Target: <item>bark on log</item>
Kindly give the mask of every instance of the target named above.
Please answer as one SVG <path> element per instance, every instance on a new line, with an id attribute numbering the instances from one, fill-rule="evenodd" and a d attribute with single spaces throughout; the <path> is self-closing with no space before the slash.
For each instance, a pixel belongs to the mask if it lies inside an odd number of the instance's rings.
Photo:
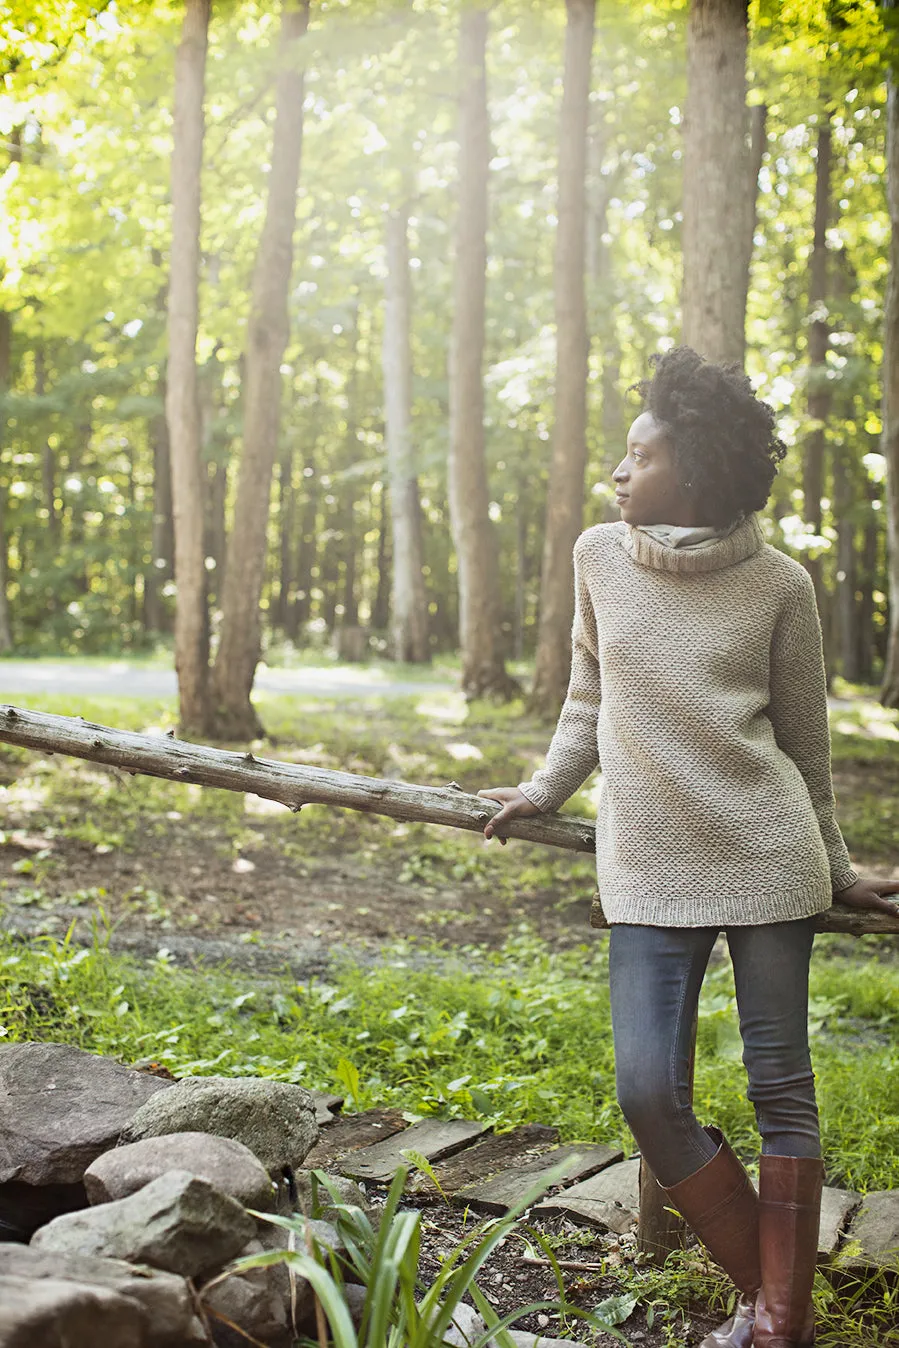
<path id="1" fill-rule="evenodd" d="M 123 771 L 251 794 L 280 802 L 297 812 L 304 804 L 326 804 L 390 817 L 401 821 L 430 823 L 478 832 L 499 807 L 450 783 L 445 787 L 423 786 L 259 758 L 248 752 L 225 750 L 181 740 L 168 735 L 146 735 L 89 722 L 84 719 L 37 712 L 0 703 L 0 741 L 51 754 L 60 753 L 98 762 Z M 595 836 L 591 820 L 543 815 L 511 822 L 504 830 L 506 836 L 585 853 L 595 852 Z M 817 918 L 816 930 L 853 934 L 899 934 L 899 904 L 896 917 L 836 905 Z M 598 894 L 594 897 L 590 923 L 595 928 L 607 927 Z"/>

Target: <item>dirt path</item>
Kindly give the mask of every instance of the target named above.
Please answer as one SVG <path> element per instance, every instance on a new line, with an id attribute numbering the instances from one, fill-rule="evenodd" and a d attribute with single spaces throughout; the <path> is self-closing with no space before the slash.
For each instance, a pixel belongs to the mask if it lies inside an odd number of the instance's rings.
<path id="1" fill-rule="evenodd" d="M 104 664 L 78 664 L 71 661 L 4 661 L 0 662 L 0 701 L 22 693 L 173 698 L 178 694 L 174 669 L 135 666 L 124 660 L 112 660 Z M 254 688 L 265 693 L 327 697 L 374 695 L 398 696 L 453 691 L 455 685 L 446 681 L 393 679 L 377 667 L 324 665 L 320 667 L 290 669 L 261 667 L 256 674 Z"/>

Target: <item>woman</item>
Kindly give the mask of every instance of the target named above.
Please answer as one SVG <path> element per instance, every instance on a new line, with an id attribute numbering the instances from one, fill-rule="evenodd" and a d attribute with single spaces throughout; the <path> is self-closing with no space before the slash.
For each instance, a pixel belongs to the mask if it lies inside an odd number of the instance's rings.
<path id="1" fill-rule="evenodd" d="M 543 768 L 518 787 L 480 791 L 503 806 L 484 828 L 489 840 L 512 818 L 557 810 L 601 763 L 596 852 L 600 897 L 611 928 L 609 965 L 618 1101 L 645 1158 L 667 1194 L 741 1291 L 734 1316 L 704 1340 L 703 1348 L 798 1348 L 815 1341 L 812 1302 L 823 1168 L 807 1030 L 808 975 L 815 916 L 833 902 L 896 912 L 884 896 L 898 886 L 857 878 L 835 819 L 821 634 L 812 584 L 805 569 L 765 542 L 755 513 L 765 505 L 784 447 L 775 434 L 773 414 L 738 368 L 714 366 L 686 347 L 656 359 L 653 379 L 638 385 L 646 406 L 629 431 L 626 455 L 613 474 L 621 521 L 587 529 L 575 546 L 575 613 L 570 686 Z M 758 1195 L 720 1131 L 700 1125 L 692 1109 L 688 1076 L 692 1022 L 711 949 L 724 928 L 734 969 L 745 1065 L 762 1141 Z"/>

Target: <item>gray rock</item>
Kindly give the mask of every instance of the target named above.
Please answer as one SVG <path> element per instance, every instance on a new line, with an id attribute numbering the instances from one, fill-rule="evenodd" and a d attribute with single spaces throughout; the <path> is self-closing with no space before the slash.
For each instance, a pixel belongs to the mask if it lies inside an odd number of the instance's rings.
<path id="1" fill-rule="evenodd" d="M 0 1348 L 66 1348 L 102 1342 L 104 1348 L 145 1348 L 143 1313 L 136 1303 L 106 1288 L 49 1278 L 36 1281 L 26 1277 L 0 1275 Z"/>
<path id="2" fill-rule="evenodd" d="M 858 1207 L 861 1202 L 860 1193 L 824 1186 L 822 1193 L 818 1249 L 819 1259 L 829 1259 L 838 1248 L 842 1240 L 850 1216 Z"/>
<path id="3" fill-rule="evenodd" d="M 870 1193 L 865 1196 L 849 1227 L 845 1252 L 838 1257 L 838 1265 L 856 1269 L 887 1268 L 899 1271 L 899 1190 L 884 1190 Z"/>
<path id="4" fill-rule="evenodd" d="M 250 1149 L 232 1139 L 196 1132 L 184 1132 L 149 1138 L 116 1148 L 103 1154 L 84 1172 L 84 1184 L 90 1204 L 97 1205 L 126 1197 L 171 1170 L 182 1170 L 206 1180 L 221 1192 L 229 1195 L 246 1207 L 270 1211 L 274 1205 L 275 1190 L 267 1171 Z"/>
<path id="5" fill-rule="evenodd" d="M 0 1184 L 19 1181 L 38 1186 L 80 1183 L 85 1169 L 98 1156 L 114 1145 L 123 1127 L 151 1097 L 165 1095 L 172 1083 L 70 1046 L 52 1043 L 0 1044 Z"/>
<path id="6" fill-rule="evenodd" d="M 371 1218 L 375 1210 L 368 1201 L 360 1186 L 354 1181 L 346 1177 L 328 1173 L 327 1178 L 332 1187 L 339 1194 L 339 1203 L 358 1207 Z M 296 1191 L 296 1200 L 294 1205 L 297 1211 L 311 1216 L 315 1205 L 313 1201 L 313 1180 L 311 1171 L 304 1170 L 294 1174 L 294 1183 Z M 336 1216 L 336 1208 L 327 1188 L 319 1183 L 317 1187 L 317 1202 L 320 1210 L 314 1214 L 326 1221 L 333 1221 Z"/>
<path id="7" fill-rule="evenodd" d="M 246 1348 L 247 1339 L 215 1317 L 221 1315 L 268 1348 L 290 1348 L 293 1338 L 290 1326 L 289 1287 L 283 1268 L 273 1266 L 231 1275 L 201 1294 L 203 1303 L 209 1315 L 213 1337 L 218 1348 Z M 264 1248 L 260 1241 L 251 1241 L 241 1252 L 241 1257 L 264 1252 Z M 307 1285 L 303 1279 L 304 1303 Z"/>
<path id="8" fill-rule="evenodd" d="M 179 1132 L 198 1131 L 233 1139 L 247 1146 L 276 1180 L 283 1169 L 298 1170 L 318 1138 L 314 1099 L 303 1087 L 267 1079 L 207 1077 L 182 1079 L 169 1090 L 148 1101 L 132 1118 L 122 1134 L 121 1145 L 146 1138 Z"/>
<path id="9" fill-rule="evenodd" d="M 182 1171 L 171 1171 L 128 1197 L 79 1212 L 63 1215 L 39 1230 L 32 1239 L 32 1248 L 69 1254 L 95 1255 L 138 1263 L 192 1277 L 223 1267 L 254 1235 L 254 1221 L 235 1200 L 220 1192 L 206 1181 Z"/>
<path id="10" fill-rule="evenodd" d="M 453 1317 L 447 1330 L 444 1334 L 444 1343 L 450 1345 L 454 1348 L 465 1348 L 469 1345 L 474 1343 L 486 1332 L 486 1326 L 480 1314 L 473 1308 L 464 1303 L 460 1303 L 453 1312 Z"/>
<path id="11" fill-rule="evenodd" d="M 138 1306 L 142 1314 L 145 1348 L 165 1348 L 205 1342 L 204 1336 L 195 1317 L 191 1295 L 184 1279 L 169 1273 L 131 1265 L 120 1261 L 84 1256 L 65 1256 L 19 1245 L 0 1244 L 0 1278 L 27 1279 L 36 1284 L 48 1280 L 60 1281 L 94 1287 L 126 1298 Z"/>
<path id="12" fill-rule="evenodd" d="M 358 1330 L 361 1326 L 367 1294 L 367 1288 L 359 1284 L 349 1283 L 344 1286 L 345 1301 L 350 1314 L 353 1325 Z"/>

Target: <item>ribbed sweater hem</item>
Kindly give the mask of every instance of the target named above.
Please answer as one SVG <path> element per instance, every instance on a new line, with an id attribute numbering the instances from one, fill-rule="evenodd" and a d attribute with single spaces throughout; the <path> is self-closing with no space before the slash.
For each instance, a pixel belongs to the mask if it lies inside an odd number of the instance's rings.
<path id="1" fill-rule="evenodd" d="M 652 894 L 636 897 L 632 894 L 613 894 L 600 883 L 600 902 L 607 921 L 611 924 L 626 924 L 671 927 L 712 927 L 757 925 L 797 920 L 815 915 L 828 909 L 832 903 L 832 889 L 829 878 L 789 890 L 761 895 L 720 895 L 713 898 L 689 899 Z"/>

